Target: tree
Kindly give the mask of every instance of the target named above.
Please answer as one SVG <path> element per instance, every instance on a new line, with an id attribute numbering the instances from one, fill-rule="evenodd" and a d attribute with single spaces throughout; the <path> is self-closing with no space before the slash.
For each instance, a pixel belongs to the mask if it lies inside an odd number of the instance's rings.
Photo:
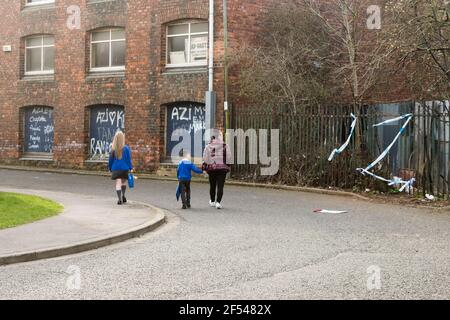
<path id="1" fill-rule="evenodd" d="M 333 53 L 331 42 L 322 23 L 303 6 L 283 5 L 271 10 L 267 16 L 266 27 L 261 33 L 260 45 L 256 47 L 245 46 L 237 52 L 235 61 L 240 67 L 239 83 L 242 96 L 249 98 L 253 103 L 257 103 L 260 107 L 273 108 L 277 106 L 283 106 L 285 111 L 296 113 L 304 106 L 319 106 L 325 104 L 333 93 L 331 84 L 330 57 Z"/>
<path id="2" fill-rule="evenodd" d="M 340 93 L 345 104 L 351 104 L 354 114 L 359 118 L 364 105 L 369 102 L 377 86 L 381 85 L 383 77 L 386 72 L 386 64 L 393 49 L 385 39 L 380 29 L 368 27 L 368 21 L 371 8 L 380 8 L 373 5 L 373 1 L 359 0 L 301 0 L 309 14 L 318 18 L 333 46 L 333 54 L 329 56 L 328 64 L 332 66 L 331 70 L 333 78 L 337 80 L 333 84 L 335 90 Z M 363 129 L 358 121 L 355 133 L 355 153 L 359 159 L 363 159 L 366 152 L 363 142 Z M 374 19 L 381 19 L 380 15 Z"/>
<path id="3" fill-rule="evenodd" d="M 372 5 L 373 1 L 357 0 L 302 0 L 303 4 L 308 8 L 309 12 L 319 18 L 333 44 L 334 55 L 331 56 L 333 68 L 334 78 L 343 80 L 334 84 L 340 91 L 345 93 L 354 107 L 354 113 L 358 114 L 365 101 L 370 97 L 372 89 L 377 86 L 385 71 L 384 67 L 388 57 L 391 53 L 392 49 L 383 37 L 381 31 L 368 27 L 367 22 L 369 17 L 368 12 Z"/>
<path id="4" fill-rule="evenodd" d="M 385 7 L 386 15 L 386 38 L 395 50 L 396 58 L 400 65 L 409 71 L 409 80 L 419 98 L 439 98 L 450 99 L 450 1 L 446 0 L 388 0 Z"/>

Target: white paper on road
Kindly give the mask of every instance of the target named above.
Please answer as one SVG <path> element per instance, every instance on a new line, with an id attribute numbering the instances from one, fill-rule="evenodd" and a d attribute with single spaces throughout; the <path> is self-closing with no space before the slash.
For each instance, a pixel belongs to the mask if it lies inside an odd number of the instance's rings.
<path id="1" fill-rule="evenodd" d="M 341 214 L 348 213 L 348 211 L 331 210 L 322 209 L 318 209 L 313 211 L 316 213 L 320 213 L 333 214 Z"/>

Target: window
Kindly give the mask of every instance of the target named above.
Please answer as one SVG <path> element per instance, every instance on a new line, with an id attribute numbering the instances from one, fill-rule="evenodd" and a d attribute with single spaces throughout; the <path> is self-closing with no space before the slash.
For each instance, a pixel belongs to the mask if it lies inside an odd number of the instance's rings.
<path id="1" fill-rule="evenodd" d="M 91 71 L 100 71 L 123 70 L 125 69 L 125 53 L 126 49 L 125 38 L 125 30 L 121 28 L 115 28 L 113 29 L 104 29 L 97 31 L 91 32 Z"/>
<path id="2" fill-rule="evenodd" d="M 49 107 L 42 107 L 36 106 L 36 107 L 25 108 L 24 121 L 24 153 L 52 153 L 54 138 L 53 109 Z"/>
<path id="3" fill-rule="evenodd" d="M 167 67 L 173 67 L 203 65 L 207 65 L 208 41 L 208 23 L 200 23 L 188 23 L 171 25 L 167 27 Z"/>
<path id="4" fill-rule="evenodd" d="M 54 74 L 54 64 L 55 54 L 54 37 L 47 35 L 42 35 L 40 36 L 33 36 L 26 39 L 25 44 L 25 75 L 46 74 Z"/>
<path id="5" fill-rule="evenodd" d="M 26 5 L 28 6 L 44 4 L 54 3 L 54 0 L 26 0 Z"/>

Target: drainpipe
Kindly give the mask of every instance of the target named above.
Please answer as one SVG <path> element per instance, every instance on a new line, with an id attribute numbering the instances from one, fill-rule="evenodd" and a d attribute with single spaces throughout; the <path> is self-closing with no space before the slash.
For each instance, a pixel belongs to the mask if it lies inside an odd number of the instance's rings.
<path id="1" fill-rule="evenodd" d="M 206 127 L 206 133 L 205 138 L 206 142 L 209 142 L 210 138 L 209 130 L 215 128 L 216 121 L 215 117 L 216 111 L 216 96 L 214 90 L 214 26 L 214 0 L 209 0 L 209 48 L 208 81 L 208 90 L 205 95 L 206 115 L 205 125 Z"/>
<path id="2" fill-rule="evenodd" d="M 225 123 L 225 133 L 230 127 L 230 107 L 228 99 L 228 70 L 228 0 L 223 0 L 223 17 L 224 39 L 224 101 Z"/>
<path id="3" fill-rule="evenodd" d="M 214 0 L 209 0 L 209 68 L 208 66 L 209 74 L 209 84 L 208 91 L 212 92 L 214 88 L 213 89 L 214 64 Z"/>

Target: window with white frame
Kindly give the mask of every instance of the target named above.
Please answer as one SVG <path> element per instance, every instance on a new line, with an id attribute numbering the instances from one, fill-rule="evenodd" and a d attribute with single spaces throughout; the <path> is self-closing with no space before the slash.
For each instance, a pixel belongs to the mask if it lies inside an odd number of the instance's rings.
<path id="1" fill-rule="evenodd" d="M 167 26 L 167 55 L 166 59 L 167 67 L 177 67 L 203 65 L 207 65 L 208 51 L 208 22 L 193 22 L 191 23 L 186 23 L 174 24 Z"/>
<path id="2" fill-rule="evenodd" d="M 25 43 L 25 75 L 44 74 L 54 74 L 55 47 L 54 42 L 54 37 L 50 35 L 40 35 L 38 36 L 33 36 L 26 38 Z"/>
<path id="3" fill-rule="evenodd" d="M 126 47 L 125 30 L 122 28 L 111 28 L 107 29 L 103 29 L 91 32 L 91 62 L 90 67 L 91 71 L 104 71 L 125 70 L 125 59 Z"/>
<path id="4" fill-rule="evenodd" d="M 26 0 L 26 6 L 38 5 L 45 4 L 53 3 L 56 1 L 52 0 Z"/>

